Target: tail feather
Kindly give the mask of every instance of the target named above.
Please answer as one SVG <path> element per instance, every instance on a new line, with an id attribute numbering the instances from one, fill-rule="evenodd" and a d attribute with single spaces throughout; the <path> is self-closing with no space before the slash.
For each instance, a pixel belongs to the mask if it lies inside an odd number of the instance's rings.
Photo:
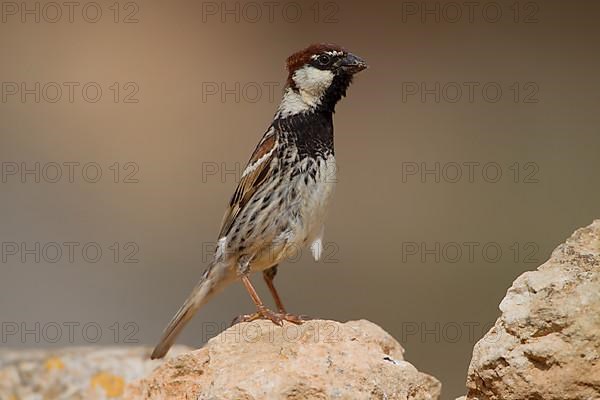
<path id="1" fill-rule="evenodd" d="M 207 269 L 204 275 L 194 288 L 191 293 L 164 330 L 163 334 L 159 343 L 154 349 L 151 355 L 151 359 L 155 359 L 164 357 L 174 342 L 176 338 L 200 307 L 207 303 L 213 295 L 217 293 L 224 285 L 228 281 L 223 273 L 223 268 L 216 268 L 220 265 L 210 265 Z"/>

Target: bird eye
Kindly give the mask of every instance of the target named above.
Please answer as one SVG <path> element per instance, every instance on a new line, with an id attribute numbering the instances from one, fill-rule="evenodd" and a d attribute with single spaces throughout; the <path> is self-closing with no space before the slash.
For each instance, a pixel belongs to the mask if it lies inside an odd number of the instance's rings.
<path id="1" fill-rule="evenodd" d="M 319 64 L 323 65 L 324 66 L 328 65 L 331 59 L 330 56 L 323 54 L 319 56 L 317 60 Z"/>

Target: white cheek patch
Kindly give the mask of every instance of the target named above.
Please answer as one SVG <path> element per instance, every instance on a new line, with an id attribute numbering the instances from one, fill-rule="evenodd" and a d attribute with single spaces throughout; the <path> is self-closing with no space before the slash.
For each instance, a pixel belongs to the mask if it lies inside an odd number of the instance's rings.
<path id="1" fill-rule="evenodd" d="M 330 86 L 334 78 L 334 74 L 328 70 L 323 70 L 310 66 L 306 66 L 299 69 L 294 73 L 293 78 L 296 85 L 300 90 L 308 93 L 313 96 L 318 97 Z"/>
<path id="2" fill-rule="evenodd" d="M 295 114 L 308 111 L 319 105 L 325 92 L 329 87 L 334 79 L 334 75 L 331 71 L 323 70 L 310 66 L 306 66 L 297 70 L 292 77 L 298 91 L 288 88 L 285 92 L 277 114 L 278 117 L 285 117 Z"/>
<path id="3" fill-rule="evenodd" d="M 285 93 L 281 103 L 278 111 L 277 116 L 283 118 L 296 114 L 310 110 L 312 106 L 306 103 L 301 95 L 290 88 L 288 88 Z"/>

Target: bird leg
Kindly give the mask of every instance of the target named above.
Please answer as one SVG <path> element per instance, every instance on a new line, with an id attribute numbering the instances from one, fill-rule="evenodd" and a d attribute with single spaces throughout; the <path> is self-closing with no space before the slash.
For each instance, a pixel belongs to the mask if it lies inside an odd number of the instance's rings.
<path id="1" fill-rule="evenodd" d="M 271 294 L 280 313 L 286 313 L 286 312 L 280 297 L 274 285 L 274 279 L 277 273 L 277 265 L 274 266 L 263 271 L 263 277 L 266 284 Z"/>
<path id="2" fill-rule="evenodd" d="M 310 318 L 306 316 L 301 316 L 287 313 L 279 295 L 274 285 L 274 279 L 277 273 L 277 265 L 263 271 L 263 277 L 275 302 L 278 309 L 278 312 L 284 316 L 284 320 L 286 320 L 295 324 L 301 324 Z"/>
<path id="3" fill-rule="evenodd" d="M 258 294 L 250 281 L 247 275 L 242 275 L 241 279 L 252 300 L 258 309 L 256 313 L 239 316 L 233 320 L 232 325 L 233 325 L 239 322 L 249 322 L 260 319 L 267 319 L 271 321 L 275 324 L 281 326 L 283 325 L 283 321 L 287 321 L 296 324 L 300 324 L 305 321 L 299 316 L 288 314 L 284 312 L 274 312 L 266 307 L 258 295 Z"/>
<path id="4" fill-rule="evenodd" d="M 258 311 L 252 314 L 243 315 L 236 317 L 232 323 L 232 325 L 241 322 L 250 322 L 259 319 L 268 319 L 272 321 L 276 325 L 282 326 L 282 320 L 281 315 L 270 310 L 265 306 L 252 284 L 247 275 L 243 274 L 241 277 L 242 282 L 249 294 Z"/>

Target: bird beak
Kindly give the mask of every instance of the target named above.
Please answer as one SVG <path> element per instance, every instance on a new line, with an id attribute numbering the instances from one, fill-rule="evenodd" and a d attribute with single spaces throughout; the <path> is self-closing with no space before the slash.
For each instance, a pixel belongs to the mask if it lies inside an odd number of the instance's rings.
<path id="1" fill-rule="evenodd" d="M 343 71 L 348 73 L 353 74 L 357 73 L 367 68 L 366 62 L 357 56 L 349 52 L 341 61 L 339 66 Z"/>

